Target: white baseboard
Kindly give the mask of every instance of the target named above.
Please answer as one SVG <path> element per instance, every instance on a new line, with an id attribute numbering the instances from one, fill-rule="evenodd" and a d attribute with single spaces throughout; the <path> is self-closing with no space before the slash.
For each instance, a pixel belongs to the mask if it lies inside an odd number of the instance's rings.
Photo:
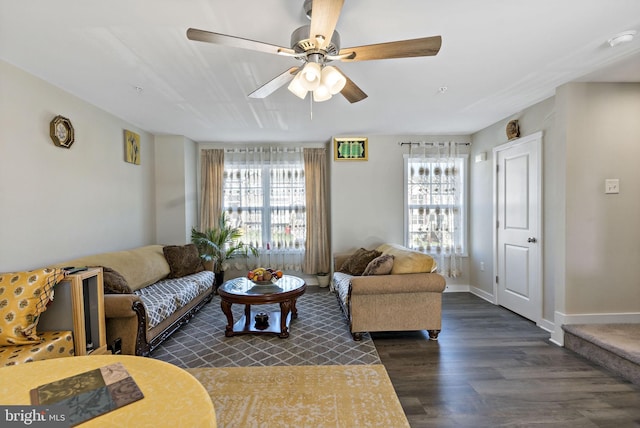
<path id="1" fill-rule="evenodd" d="M 537 326 L 546 331 L 552 334 L 555 330 L 555 323 L 551 321 L 544 319 L 541 320 L 541 321 L 537 323 Z M 553 339 L 551 339 L 552 341 L 553 343 Z"/>
<path id="2" fill-rule="evenodd" d="M 454 284 L 447 284 L 445 289 L 444 292 L 469 292 L 470 290 L 470 286 L 468 285 Z"/>
<path id="3" fill-rule="evenodd" d="M 487 292 L 481 289 L 464 284 L 454 284 L 450 285 L 448 284 L 443 292 L 469 292 L 493 304 L 496 304 L 493 294 Z"/>
<path id="4" fill-rule="evenodd" d="M 569 315 L 556 312 L 556 321 L 559 315 L 562 319 L 562 324 L 604 324 L 627 323 L 640 323 L 640 313 L 614 313 L 592 314 L 576 314 Z"/>
<path id="5" fill-rule="evenodd" d="M 564 341 L 564 332 L 562 329 L 562 325 L 578 324 L 615 324 L 640 323 L 640 313 L 613 313 L 591 314 L 566 314 L 556 311 L 555 314 L 555 321 L 551 341 L 563 347 Z"/>
<path id="6" fill-rule="evenodd" d="M 476 287 L 471 287 L 470 292 L 475 295 L 495 305 L 496 304 L 496 300 L 494 295 L 490 293 Z"/>

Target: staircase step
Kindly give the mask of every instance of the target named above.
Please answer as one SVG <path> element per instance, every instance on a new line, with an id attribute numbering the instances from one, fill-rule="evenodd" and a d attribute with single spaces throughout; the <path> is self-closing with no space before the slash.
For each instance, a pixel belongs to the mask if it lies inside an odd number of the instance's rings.
<path id="1" fill-rule="evenodd" d="M 576 324 L 576 325 L 563 325 L 564 335 L 564 346 L 595 363 L 640 386 L 640 324 Z"/>

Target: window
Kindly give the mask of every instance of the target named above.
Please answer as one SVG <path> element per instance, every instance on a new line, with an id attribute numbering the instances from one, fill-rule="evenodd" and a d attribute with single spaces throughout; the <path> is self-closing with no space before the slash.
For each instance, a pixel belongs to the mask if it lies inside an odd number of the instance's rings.
<path id="1" fill-rule="evenodd" d="M 229 151 L 225 155 L 223 198 L 223 209 L 228 212 L 232 223 L 243 230 L 243 242 L 254 245 L 261 251 L 261 263 L 289 270 L 299 270 L 305 246 L 306 227 L 304 163 L 301 150 L 250 149 Z"/>
<path id="2" fill-rule="evenodd" d="M 466 191 L 467 155 L 457 155 L 450 157 L 426 155 L 405 155 L 405 246 L 432 254 L 451 254 L 462 255 L 466 254 Z"/>

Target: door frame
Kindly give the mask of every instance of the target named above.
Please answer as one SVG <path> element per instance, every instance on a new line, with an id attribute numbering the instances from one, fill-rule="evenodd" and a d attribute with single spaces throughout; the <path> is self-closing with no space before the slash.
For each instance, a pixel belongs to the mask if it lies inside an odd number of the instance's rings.
<path id="1" fill-rule="evenodd" d="M 493 240 L 493 297 L 493 304 L 500 305 L 497 280 L 498 274 L 498 234 L 499 230 L 498 223 L 498 153 L 505 150 L 510 149 L 519 145 L 537 141 L 534 149 L 536 152 L 538 160 L 537 171 L 537 192 L 536 196 L 538 205 L 537 221 L 536 224 L 538 231 L 537 237 L 538 243 L 532 251 L 535 251 L 538 261 L 537 273 L 538 285 L 539 312 L 533 321 L 538 325 L 543 318 L 544 307 L 543 254 L 543 247 L 544 243 L 543 230 L 543 170 L 542 145 L 543 131 L 538 132 L 516 139 L 500 145 L 493 148 L 493 223 L 494 227 Z"/>

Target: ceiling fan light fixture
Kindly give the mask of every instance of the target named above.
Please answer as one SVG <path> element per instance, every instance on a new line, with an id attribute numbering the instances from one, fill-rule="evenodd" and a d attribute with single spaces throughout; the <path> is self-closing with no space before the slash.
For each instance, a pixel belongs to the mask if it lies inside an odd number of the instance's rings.
<path id="1" fill-rule="evenodd" d="M 302 83 L 303 79 L 301 73 L 298 73 L 290 83 L 288 86 L 288 90 L 303 100 L 306 96 L 308 91 Z"/>
<path id="2" fill-rule="evenodd" d="M 328 87 L 324 85 L 321 85 L 313 91 L 313 100 L 316 102 L 321 102 L 329 100 L 332 96 L 332 95 Z"/>
<path id="3" fill-rule="evenodd" d="M 320 64 L 314 62 L 310 62 L 305 65 L 303 69 L 300 73 L 302 77 L 301 83 L 308 91 L 312 91 L 316 89 L 320 84 L 321 78 L 321 68 Z"/>
<path id="4" fill-rule="evenodd" d="M 342 90 L 346 84 L 346 79 L 344 75 L 338 71 L 335 67 L 331 66 L 325 66 L 322 71 L 321 85 L 327 87 L 330 93 L 330 94 L 334 95 L 342 91 Z"/>

